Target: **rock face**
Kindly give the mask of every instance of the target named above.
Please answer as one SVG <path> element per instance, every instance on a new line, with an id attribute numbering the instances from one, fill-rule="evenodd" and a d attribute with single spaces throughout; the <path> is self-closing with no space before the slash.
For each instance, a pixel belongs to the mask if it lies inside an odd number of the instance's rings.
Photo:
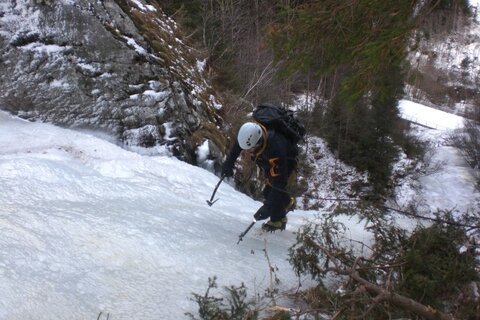
<path id="1" fill-rule="evenodd" d="M 220 106 L 213 91 L 205 80 L 201 60 L 193 56 L 195 51 L 184 42 L 175 22 L 164 15 L 159 7 L 142 0 L 49 0 L 3 0 L 0 5 L 0 107 L 27 119 L 47 121 L 62 126 L 100 130 L 113 135 L 121 142 L 127 145 L 166 151 L 188 162 L 197 164 L 199 146 L 209 145 L 208 159 L 220 157 L 225 146 L 225 140 L 220 132 L 221 120 L 216 114 Z"/>

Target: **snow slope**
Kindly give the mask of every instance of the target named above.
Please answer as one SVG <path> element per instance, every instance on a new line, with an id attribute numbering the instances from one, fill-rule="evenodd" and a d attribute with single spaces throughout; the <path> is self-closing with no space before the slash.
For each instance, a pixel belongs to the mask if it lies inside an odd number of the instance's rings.
<path id="1" fill-rule="evenodd" d="M 398 202 L 403 208 L 412 203 L 425 214 L 430 214 L 439 210 L 451 210 L 456 214 L 468 213 L 480 215 L 480 192 L 475 187 L 475 172 L 470 168 L 457 149 L 448 144 L 448 138 L 454 129 L 462 128 L 464 118 L 403 99 L 399 104 L 400 114 L 402 118 L 430 128 L 417 127 L 413 129 L 419 137 L 432 143 L 433 149 L 427 174 L 419 177 L 417 189 L 413 190 L 404 185 L 397 190 Z"/>
<path id="2" fill-rule="evenodd" d="M 294 232 L 305 220 L 314 218 L 323 212 L 297 210 L 290 214 L 287 231 L 271 235 L 259 234 L 257 225 L 237 246 L 238 235 L 247 227 L 260 204 L 233 189 L 228 183 L 223 183 L 216 194 L 220 200 L 210 208 L 206 203 L 218 181 L 217 177 L 205 170 L 168 157 L 150 157 L 127 151 L 93 135 L 59 128 L 48 124 L 27 122 L 6 113 L 0 112 L 0 239 L 0 319 L 96 319 L 101 312 L 113 319 L 183 319 L 185 312 L 196 312 L 197 306 L 191 299 L 191 292 L 202 293 L 207 289 L 208 277 L 217 276 L 219 286 L 240 285 L 243 281 L 249 289 L 249 297 L 271 286 L 269 266 L 263 251 L 266 247 L 271 264 L 279 268 L 276 274 L 281 281 L 277 288 L 281 290 L 296 289 L 298 282 L 287 260 L 287 250 L 294 242 Z M 478 209 L 479 193 L 473 187 L 468 169 L 456 151 L 439 143 L 437 156 L 446 161 L 441 170 L 420 179 L 421 190 L 402 188 L 397 203 L 421 202 L 427 211 L 453 206 L 460 210 L 468 208 Z M 358 220 L 344 220 L 347 238 L 368 242 L 370 238 Z M 422 129 L 424 137 L 436 139 L 447 131 Z M 308 286 L 308 280 L 302 279 L 303 285 Z"/>
<path id="3" fill-rule="evenodd" d="M 399 108 L 402 118 L 418 124 L 424 126 L 434 129 L 449 130 L 457 129 L 463 127 L 464 117 L 459 116 L 426 106 L 421 104 L 406 100 L 401 100 L 399 103 Z"/>
<path id="4" fill-rule="evenodd" d="M 0 148 L 1 224 L 2 236 L 0 246 L 3 258 L 0 267 L 0 318 L 19 319 L 50 319 L 55 318 L 94 319 L 99 312 L 109 313 L 116 319 L 156 319 L 181 318 L 182 314 L 194 306 L 187 301 L 190 293 L 205 289 L 208 276 L 218 275 L 221 281 L 239 283 L 238 274 L 248 274 L 251 284 L 266 285 L 266 265 L 261 255 L 250 255 L 250 249 L 262 249 L 263 241 L 248 239 L 240 246 L 236 245 L 236 236 L 249 221 L 249 217 L 256 204 L 247 197 L 234 193 L 228 185 L 223 185 L 218 194 L 223 199 L 210 209 L 205 202 L 217 180 L 212 174 L 170 158 L 149 158 L 125 151 L 118 147 L 93 137 L 43 124 L 29 123 L 1 114 Z M 291 284 L 294 280 L 285 261 L 285 249 L 294 237 L 286 233 L 271 245 L 278 258 L 277 262 Z"/>
<path id="5" fill-rule="evenodd" d="M 204 170 L 168 157 L 149 157 L 130 152 L 93 136 L 40 123 L 31 123 L 0 112 L 0 233 L 0 319 L 96 319 L 99 313 L 110 314 L 111 319 L 182 319 L 185 312 L 196 312 L 197 305 L 190 300 L 192 292 L 202 293 L 207 289 L 208 278 L 216 275 L 220 286 L 245 284 L 253 292 L 261 293 L 271 285 L 268 264 L 262 250 L 266 247 L 271 261 L 277 267 L 281 290 L 295 287 L 299 283 L 287 261 L 287 249 L 294 241 L 293 230 L 301 224 L 304 218 L 312 217 L 314 212 L 294 212 L 286 232 L 260 236 L 257 225 L 238 246 L 238 236 L 248 225 L 260 204 L 237 192 L 227 183 L 222 184 L 217 194 L 220 200 L 211 207 L 206 204 L 219 178 Z"/>

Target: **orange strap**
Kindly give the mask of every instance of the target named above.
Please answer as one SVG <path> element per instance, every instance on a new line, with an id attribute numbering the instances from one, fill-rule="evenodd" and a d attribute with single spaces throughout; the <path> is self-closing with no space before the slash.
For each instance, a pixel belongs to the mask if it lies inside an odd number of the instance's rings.
<path id="1" fill-rule="evenodd" d="M 262 153 L 263 153 L 266 147 L 267 143 L 267 131 L 265 127 L 261 124 L 257 122 L 256 123 L 261 127 L 262 131 L 262 144 L 261 146 L 256 153 L 255 161 Z"/>
<path id="2" fill-rule="evenodd" d="M 269 172 L 271 177 L 275 177 L 280 175 L 276 170 L 278 165 L 277 165 L 276 161 L 280 158 L 276 157 L 278 158 L 272 158 L 268 160 L 270 167 Z"/>

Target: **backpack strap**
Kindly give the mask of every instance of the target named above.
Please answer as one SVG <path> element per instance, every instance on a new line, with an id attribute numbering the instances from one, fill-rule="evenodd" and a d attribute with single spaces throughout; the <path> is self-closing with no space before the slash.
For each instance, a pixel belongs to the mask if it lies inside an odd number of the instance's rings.
<path id="1" fill-rule="evenodd" d="M 263 153 L 267 145 L 267 130 L 264 125 L 256 121 L 257 124 L 261 127 L 262 131 L 262 144 L 259 149 L 255 154 L 255 160 Z"/>

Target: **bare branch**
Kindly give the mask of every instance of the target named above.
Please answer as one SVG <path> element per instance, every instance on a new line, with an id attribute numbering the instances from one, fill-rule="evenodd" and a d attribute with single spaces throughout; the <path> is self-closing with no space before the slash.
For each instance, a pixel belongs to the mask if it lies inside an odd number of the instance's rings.
<path id="1" fill-rule="evenodd" d="M 344 268 L 340 266 L 340 261 L 328 250 L 319 244 L 320 251 L 330 258 L 335 267 L 328 268 L 328 271 L 334 272 L 339 275 L 343 275 L 347 276 L 363 287 L 368 291 L 378 295 L 372 299 L 372 303 L 378 303 L 383 301 L 387 301 L 419 315 L 425 318 L 433 320 L 454 320 L 454 317 L 439 311 L 429 306 L 426 306 L 412 299 L 396 293 L 376 284 L 370 282 L 362 277 L 358 271 L 357 265 L 361 268 L 361 257 L 358 257 L 352 267 Z"/>
<path id="2" fill-rule="evenodd" d="M 271 60 L 264 68 L 258 78 L 252 77 L 252 78 L 247 90 L 243 96 L 243 98 L 246 98 L 250 93 L 252 91 L 261 83 L 265 81 L 265 78 L 269 75 L 273 74 L 274 70 L 274 68 L 270 68 L 273 62 Z"/>

